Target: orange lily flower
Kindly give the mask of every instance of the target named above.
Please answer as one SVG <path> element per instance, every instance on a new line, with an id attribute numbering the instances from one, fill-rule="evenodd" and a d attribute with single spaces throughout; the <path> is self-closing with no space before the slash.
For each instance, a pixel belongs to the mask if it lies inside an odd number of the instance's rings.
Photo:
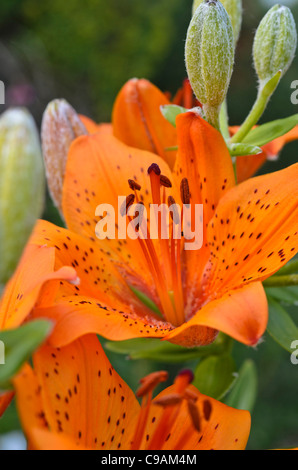
<path id="1" fill-rule="evenodd" d="M 202 394 L 190 384 L 192 377 L 191 371 L 184 371 L 178 375 L 173 386 L 166 389 L 153 400 L 154 387 L 168 379 L 166 372 L 155 372 L 142 380 L 137 396 L 143 398 L 141 407 L 133 392 L 112 367 L 95 335 L 88 335 L 61 349 L 44 346 L 33 357 L 34 370 L 28 364 L 14 380 L 19 415 L 31 450 L 76 450 L 80 449 L 99 450 L 178 450 L 219 449 L 236 450 L 245 449 L 250 431 L 250 414 L 246 411 L 238 411 Z"/>
<path id="2" fill-rule="evenodd" d="M 176 156 L 176 151 L 166 151 L 165 149 L 177 146 L 177 134 L 175 128 L 165 120 L 160 111 L 160 106 L 172 104 L 167 96 L 147 80 L 140 80 L 134 79 L 127 82 L 119 93 L 114 106 L 112 121 L 113 133 L 120 140 L 130 146 L 150 151 L 159 155 L 173 168 Z M 298 126 L 294 127 L 291 131 L 267 144 L 262 147 L 263 153 L 255 156 L 245 156 L 237 158 L 237 182 L 242 182 L 256 174 L 267 160 L 275 160 L 282 149 L 287 143 L 298 139 Z M 171 102 L 189 109 L 199 105 L 194 96 L 188 80 L 185 80 L 182 87 Z M 230 126 L 231 136 L 240 128 L 236 126 Z"/>
<path id="3" fill-rule="evenodd" d="M 40 316 L 53 319 L 56 325 L 50 340 L 53 346 L 60 347 L 87 333 L 97 333 L 111 340 L 123 340 L 138 337 L 156 337 L 189 347 L 210 344 L 215 338 L 219 330 L 248 345 L 255 345 L 266 330 L 268 315 L 267 299 L 261 282 L 281 268 L 297 251 L 297 179 L 298 164 L 272 174 L 254 178 L 236 186 L 231 159 L 221 134 L 195 113 L 189 112 L 177 117 L 179 152 L 173 173 L 163 159 L 151 153 L 128 147 L 112 136 L 95 134 L 81 137 L 73 143 L 69 155 L 64 187 L 63 210 L 69 230 L 62 229 L 46 222 L 39 222 L 31 239 L 28 250 L 55 250 L 55 263 L 49 267 L 50 276 L 58 277 L 64 266 L 73 266 L 81 285 L 73 285 L 69 282 L 46 279 L 46 287 L 40 275 L 36 280 L 35 266 L 39 264 L 38 256 L 20 264 L 17 274 L 5 293 L 1 308 L 2 319 L 9 310 L 10 326 L 25 318 L 24 311 L 20 312 L 20 300 L 17 296 L 21 290 L 20 274 L 36 289 L 27 290 L 27 315 L 33 308 L 32 317 Z M 95 229 L 97 220 L 94 216 L 97 205 L 106 202 L 117 208 L 118 196 L 132 193 L 145 205 L 172 197 L 179 203 L 179 188 L 181 181 L 183 189 L 188 188 L 191 204 L 204 204 L 204 245 L 197 251 L 183 251 L 183 240 L 117 240 L 95 240 Z M 147 295 L 159 307 L 162 317 L 139 301 L 131 290 L 130 285 Z M 149 176 L 146 170 L 153 164 L 161 170 L 162 178 L 152 170 Z M 172 180 L 172 187 L 161 185 Z"/>

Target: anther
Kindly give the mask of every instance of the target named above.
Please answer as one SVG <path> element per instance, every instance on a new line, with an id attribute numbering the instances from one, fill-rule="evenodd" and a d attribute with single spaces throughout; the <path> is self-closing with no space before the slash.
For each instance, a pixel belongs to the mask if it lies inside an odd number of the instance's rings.
<path id="1" fill-rule="evenodd" d="M 140 380 L 141 385 L 137 391 L 136 394 L 138 397 L 142 397 L 146 395 L 150 392 L 154 390 L 154 389 L 159 383 L 164 382 L 168 380 L 168 373 L 165 371 L 158 371 L 160 372 L 155 372 L 148 375 Z"/>
<path id="2" fill-rule="evenodd" d="M 153 165 L 152 163 L 148 169 L 148 173 L 149 175 L 153 172 L 158 176 L 162 175 L 161 174 L 161 171 L 159 166 L 155 163 L 153 163 Z"/>
<path id="3" fill-rule="evenodd" d="M 120 208 L 120 213 L 122 217 L 126 215 L 129 208 L 134 202 L 135 199 L 135 195 L 133 194 L 131 194 L 127 196 L 125 200 L 122 204 Z"/>
<path id="4" fill-rule="evenodd" d="M 160 182 L 161 186 L 163 186 L 167 188 L 171 188 L 172 186 L 172 184 L 169 178 L 164 175 L 160 175 Z"/>
<path id="5" fill-rule="evenodd" d="M 171 196 L 169 196 L 168 199 L 168 205 L 171 210 L 170 213 L 172 219 L 174 224 L 177 225 L 180 223 L 180 210 L 179 212 L 178 207 L 176 204 L 175 199 Z"/>
<path id="6" fill-rule="evenodd" d="M 201 432 L 201 424 L 200 413 L 197 405 L 196 402 L 190 399 L 189 399 L 187 403 L 188 403 L 188 409 L 194 428 L 199 432 Z"/>
<path id="7" fill-rule="evenodd" d="M 180 187 L 181 200 L 183 204 L 188 205 L 190 204 L 190 195 L 189 184 L 187 178 L 183 178 L 181 182 Z"/>
<path id="8" fill-rule="evenodd" d="M 177 393 L 171 393 L 167 395 L 166 395 L 154 400 L 153 403 L 162 407 L 174 406 L 179 404 L 182 402 L 183 398 L 183 397 L 181 394 Z"/>
<path id="9" fill-rule="evenodd" d="M 138 183 L 131 179 L 129 179 L 128 182 L 130 189 L 134 191 L 134 190 L 139 191 L 141 190 L 141 186 Z"/>

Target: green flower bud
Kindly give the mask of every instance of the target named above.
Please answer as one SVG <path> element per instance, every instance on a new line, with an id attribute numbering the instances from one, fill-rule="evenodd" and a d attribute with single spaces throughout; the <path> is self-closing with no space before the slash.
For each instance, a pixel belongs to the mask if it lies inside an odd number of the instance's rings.
<path id="1" fill-rule="evenodd" d="M 49 103 L 43 115 L 41 135 L 42 139 L 42 148 L 46 171 L 48 187 L 53 201 L 62 214 L 62 194 L 63 184 L 67 160 L 68 152 L 72 142 L 79 136 L 87 134 L 87 130 L 76 112 L 68 102 L 62 99 L 58 99 Z"/>
<path id="2" fill-rule="evenodd" d="M 20 109 L 10 109 L 2 114 L 0 118 L 0 284 L 4 284 L 11 276 L 16 266 L 25 244 L 38 217 L 40 217 L 43 209 L 45 184 L 44 177 L 44 169 L 38 132 L 34 120 L 26 110 Z"/>
<path id="3" fill-rule="evenodd" d="M 207 120 L 212 123 L 215 127 L 218 127 L 218 115 L 220 107 L 226 96 L 230 81 L 233 69 L 234 57 L 234 41 L 232 25 L 228 15 L 225 9 L 219 1 L 215 0 L 205 0 L 197 9 L 190 23 L 187 34 L 185 52 L 186 66 L 191 85 L 198 99 L 202 104 Z"/>
<path id="4" fill-rule="evenodd" d="M 242 0 L 221 0 L 222 5 L 223 5 L 227 12 L 230 18 L 232 24 L 234 36 L 235 44 L 236 44 L 239 38 L 241 28 L 242 20 Z M 193 16 L 195 12 L 195 11 L 204 0 L 194 0 L 193 5 Z"/>
<path id="5" fill-rule="evenodd" d="M 289 8 L 279 5 L 275 5 L 268 12 L 262 20 L 258 28 L 255 36 L 253 49 L 254 65 L 260 82 L 261 87 L 279 71 L 284 75 L 292 63 L 295 54 L 297 43 L 297 32 L 294 18 Z"/>

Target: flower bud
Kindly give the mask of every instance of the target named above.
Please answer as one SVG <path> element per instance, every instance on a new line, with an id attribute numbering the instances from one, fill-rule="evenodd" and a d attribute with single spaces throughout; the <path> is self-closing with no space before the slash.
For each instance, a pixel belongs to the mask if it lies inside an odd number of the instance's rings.
<path id="1" fill-rule="evenodd" d="M 0 284 L 4 284 L 12 274 L 16 266 L 25 244 L 31 232 L 37 218 L 41 216 L 43 208 L 45 183 L 44 178 L 44 169 L 38 132 L 34 120 L 26 110 L 14 108 L 4 112 L 0 118 L 0 241 Z"/>
<path id="2" fill-rule="evenodd" d="M 222 5 L 223 5 L 227 12 L 230 18 L 232 24 L 235 44 L 236 44 L 239 38 L 241 28 L 242 20 L 242 0 L 221 0 Z M 199 6 L 204 0 L 194 0 L 193 5 L 193 15 Z"/>
<path id="3" fill-rule="evenodd" d="M 255 69 L 259 78 L 261 87 L 281 69 L 283 76 L 292 63 L 295 54 L 297 43 L 297 32 L 294 18 L 289 8 L 280 5 L 276 5 L 270 9 L 262 20 L 257 30 L 254 41 L 253 51 L 254 63 Z"/>
<path id="4" fill-rule="evenodd" d="M 226 96 L 233 69 L 234 57 L 234 39 L 232 26 L 228 15 L 222 4 L 216 0 L 204 0 L 195 12 L 188 29 L 186 41 L 185 53 L 187 72 L 193 89 L 200 103 L 203 103 L 203 109 L 209 122 L 216 121 L 219 109 Z M 211 119 L 207 117 L 211 114 Z"/>
<path id="5" fill-rule="evenodd" d="M 67 101 L 62 99 L 56 100 L 49 103 L 43 115 L 41 135 L 42 139 L 42 149 L 46 170 L 46 174 L 49 191 L 53 201 L 62 214 L 62 194 L 63 184 L 67 160 L 68 152 L 72 142 L 79 136 L 88 134 L 86 128 L 73 108 L 69 105 Z"/>

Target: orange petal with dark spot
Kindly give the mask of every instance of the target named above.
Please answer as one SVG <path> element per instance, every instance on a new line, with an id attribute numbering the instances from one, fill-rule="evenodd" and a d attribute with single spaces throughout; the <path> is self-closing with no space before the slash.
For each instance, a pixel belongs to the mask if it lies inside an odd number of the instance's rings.
<path id="1" fill-rule="evenodd" d="M 75 446 L 95 449 L 108 450 L 126 448 L 131 439 L 135 421 L 139 411 L 140 407 L 132 391 L 113 369 L 95 335 L 88 335 L 59 350 L 46 346 L 42 347 L 33 357 L 34 369 L 39 392 L 38 397 L 42 404 L 46 422 L 53 433 L 60 433 L 64 440 L 64 445 L 72 441 Z M 30 396 L 35 397 L 35 388 L 32 380 L 32 376 L 28 375 L 16 379 L 17 401 L 23 426 L 35 448 L 41 448 L 45 443 L 43 436 L 30 431 L 36 427 L 34 422 L 35 414 L 30 403 Z M 55 437 L 51 437 L 52 446 L 55 441 Z M 37 442 L 40 436 L 43 442 Z"/>
<path id="2" fill-rule="evenodd" d="M 209 248 L 206 242 L 206 228 L 215 211 L 219 201 L 229 189 L 235 185 L 234 172 L 230 155 L 222 135 L 196 113 L 188 112 L 177 117 L 178 144 L 179 148 L 174 173 L 179 183 L 184 177 L 188 181 L 191 197 L 191 204 L 203 204 L 203 230 L 203 247 L 199 250 L 185 252 L 187 268 L 187 301 L 190 305 L 186 307 L 186 312 L 193 309 L 192 303 L 199 297 L 202 272 L 209 256 Z"/>
<path id="3" fill-rule="evenodd" d="M 128 306 L 123 303 L 122 308 L 117 307 L 113 304 L 105 304 L 91 297 L 77 296 L 62 298 L 57 304 L 50 307 L 41 308 L 36 308 L 33 313 L 33 318 L 44 317 L 55 321 L 55 327 L 53 332 L 49 339 L 50 343 L 57 347 L 63 346 L 88 333 L 96 333 L 111 340 L 120 341 L 135 338 L 161 338 L 171 331 L 173 327 L 168 323 L 161 321 L 144 306 L 135 312 Z"/>
<path id="4" fill-rule="evenodd" d="M 173 168 L 177 151 L 167 151 L 166 148 L 172 147 L 177 144 L 176 130 L 163 116 L 160 110 L 161 105 L 168 105 L 171 103 L 162 92 L 147 80 L 132 79 L 127 82 L 120 92 L 115 102 L 114 106 L 112 119 L 114 135 L 121 141 L 130 146 L 149 151 L 159 155 Z"/>
<path id="5" fill-rule="evenodd" d="M 62 280 L 77 283 L 78 279 L 75 269 L 69 266 L 61 266 L 56 272 L 54 267 L 55 261 L 55 248 L 34 245 L 29 243 L 24 252 L 17 269 L 14 275 L 8 284 L 2 297 L 0 307 L 1 311 L 0 322 L 0 328 L 5 329 L 17 327 L 23 322 L 30 313 L 37 301 L 42 287 L 47 282 L 47 290 L 50 291 L 52 286 L 48 281 Z"/>
<path id="6" fill-rule="evenodd" d="M 208 239 L 211 251 L 210 265 L 206 273 L 209 293 L 227 291 L 256 280 L 262 281 L 277 271 L 297 253 L 298 217 L 298 189 L 297 185 L 298 171 L 298 163 L 283 170 L 251 179 L 230 190 L 222 199 L 217 209 L 215 217 L 210 221 L 208 228 Z"/>
<path id="7" fill-rule="evenodd" d="M 96 240 L 99 246 L 119 267 L 121 271 L 130 284 L 146 292 L 149 296 L 154 297 L 154 292 L 151 272 L 147 268 L 146 260 L 139 242 L 128 237 L 122 240 L 117 236 L 123 223 L 126 231 L 127 219 L 118 215 L 118 196 L 126 197 L 131 191 L 128 180 L 132 179 L 143 188 L 138 193 L 139 200 L 149 209 L 149 205 L 152 201 L 150 178 L 146 171 L 152 163 L 156 163 L 160 168 L 162 174 L 171 179 L 171 171 L 165 162 L 158 156 L 148 152 L 128 147 L 112 136 L 100 134 L 96 134 L 82 139 L 77 139 L 72 145 L 69 153 L 64 185 L 63 211 L 69 229 L 91 240 Z M 95 234 L 96 226 L 100 219 L 95 216 L 96 208 L 101 204 L 109 204 L 115 209 L 116 234 L 115 239 L 98 240 Z M 153 240 L 156 250 L 160 250 L 160 243 Z M 175 190 L 173 186 L 170 193 L 175 195 Z"/>
<path id="8" fill-rule="evenodd" d="M 266 330 L 268 319 L 268 308 L 266 296 L 261 283 L 252 283 L 252 284 L 226 294 L 221 298 L 211 301 L 195 314 L 193 318 L 167 335 L 165 339 L 178 344 L 191 345 L 196 344 L 196 336 L 200 339 L 200 331 L 207 327 L 224 332 L 238 341 L 248 345 L 255 345 L 259 340 Z"/>

